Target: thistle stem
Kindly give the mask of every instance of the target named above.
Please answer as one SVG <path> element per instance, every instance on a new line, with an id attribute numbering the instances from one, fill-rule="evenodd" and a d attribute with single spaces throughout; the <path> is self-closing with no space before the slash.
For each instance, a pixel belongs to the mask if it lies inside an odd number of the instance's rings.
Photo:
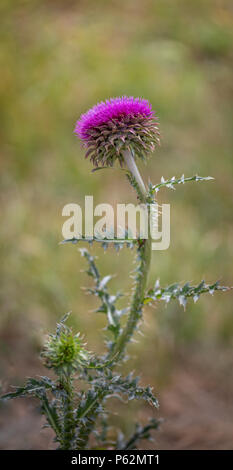
<path id="1" fill-rule="evenodd" d="M 121 359 L 127 345 L 131 339 L 139 321 L 142 316 L 144 298 L 144 294 L 147 282 L 149 272 L 151 256 L 151 238 L 149 233 L 149 238 L 139 242 L 138 251 L 138 256 L 139 264 L 136 271 L 134 291 L 133 294 L 128 319 L 126 324 L 111 352 L 108 357 L 110 360 L 114 358 L 115 365 L 117 361 Z M 132 175 L 134 180 L 136 180 L 138 187 L 137 193 L 141 203 L 146 203 L 147 197 L 147 192 L 145 186 L 132 155 L 129 151 L 125 151 L 123 155 L 131 175 Z M 92 426 L 89 428 L 85 427 L 85 429 L 79 433 L 78 449 L 84 449 L 88 441 Z M 96 405 L 96 398 L 94 398 L 86 415 L 90 419 L 93 412 L 95 417 L 96 418 L 99 412 L 95 409 Z M 100 396 L 99 402 L 100 404 L 103 398 Z"/>
<path id="2" fill-rule="evenodd" d="M 127 150 L 126 150 L 122 152 L 125 162 L 130 172 L 133 176 L 138 184 L 141 191 L 144 196 L 146 196 L 147 193 L 145 185 L 137 167 L 136 163 L 131 151 Z M 142 201 L 140 202 L 144 202 L 146 201 Z"/>
<path id="3" fill-rule="evenodd" d="M 63 397 L 64 422 L 63 423 L 63 440 L 62 444 L 61 449 L 68 450 L 72 448 L 74 438 L 75 430 L 75 425 L 73 413 L 73 393 L 72 380 L 69 374 L 67 377 L 61 377 L 60 382 L 63 389 L 64 396 Z"/>
<path id="4" fill-rule="evenodd" d="M 151 241 L 152 240 L 148 239 L 142 242 L 144 243 L 138 248 L 138 257 L 140 261 L 139 265 L 137 269 L 137 274 L 135 280 L 135 286 L 130 308 L 128 319 L 126 325 L 121 334 L 113 350 L 113 355 L 118 355 L 118 359 L 121 358 L 124 352 L 127 345 L 131 339 L 139 321 L 142 316 L 143 305 L 145 288 L 146 287 L 149 271 L 151 256 Z"/>
<path id="5" fill-rule="evenodd" d="M 149 273 L 151 254 L 151 237 L 149 233 L 149 238 L 139 242 L 138 253 L 139 266 L 136 271 L 135 281 L 135 285 L 128 318 L 126 325 L 118 339 L 112 352 L 112 355 L 117 355 L 120 359 L 128 343 L 131 339 L 133 334 L 142 315 L 144 297 L 144 293 L 146 286 Z M 141 203 L 146 203 L 147 192 L 143 181 L 131 152 L 125 151 L 123 154 L 127 165 L 131 173 L 138 184 L 140 192 L 138 194 Z"/>

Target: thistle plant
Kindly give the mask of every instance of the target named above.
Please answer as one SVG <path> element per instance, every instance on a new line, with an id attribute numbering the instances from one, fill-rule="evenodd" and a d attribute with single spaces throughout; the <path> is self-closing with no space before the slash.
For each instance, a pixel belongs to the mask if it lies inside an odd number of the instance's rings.
<path id="1" fill-rule="evenodd" d="M 194 287 L 188 282 L 182 285 L 176 283 L 162 288 L 157 280 L 152 288 L 147 285 L 151 258 L 151 234 L 146 238 L 131 238 L 128 230 L 124 238 L 119 240 L 115 236 L 100 238 L 94 235 L 93 239 L 83 237 L 64 240 L 63 243 L 98 242 L 106 249 L 111 244 L 117 249 L 127 246 L 136 252 L 137 266 L 134 273 L 133 293 L 129 305 L 119 309 L 118 302 L 123 294 L 110 292 L 109 287 L 110 275 L 101 276 L 96 264 L 95 256 L 84 247 L 79 250 L 88 265 L 87 274 L 92 280 L 92 286 L 86 291 L 97 298 L 99 303 L 96 312 L 101 312 L 106 318 L 105 337 L 105 348 L 101 356 L 89 351 L 80 333 L 74 334 L 67 324 L 68 314 L 58 323 L 56 333 L 48 336 L 41 357 L 45 367 L 53 371 L 53 378 L 47 377 L 29 378 L 24 386 L 19 387 L 3 396 L 4 400 L 18 397 L 33 396 L 41 403 L 41 411 L 52 430 L 59 449 L 137 449 L 142 439 L 150 439 L 153 431 L 159 427 L 159 421 L 153 414 L 148 423 L 136 423 L 131 435 L 124 435 L 122 430 L 113 429 L 111 425 L 111 414 L 108 408 L 108 400 L 112 397 L 125 401 L 136 400 L 145 400 L 153 409 L 158 409 L 158 402 L 150 386 L 142 386 L 138 377 L 131 373 L 126 376 L 121 372 L 122 364 L 127 358 L 127 348 L 136 331 L 140 327 L 145 305 L 163 301 L 167 303 L 176 299 L 185 309 L 188 298 L 196 302 L 202 294 L 229 290 L 217 282 L 208 285 L 204 280 Z M 136 194 L 137 200 L 149 207 L 156 205 L 156 193 L 163 187 L 173 189 L 178 185 L 191 181 L 207 181 L 213 178 L 197 176 L 163 179 L 157 184 L 145 184 L 137 167 L 137 159 L 145 160 L 159 144 L 159 133 L 158 120 L 147 100 L 130 97 L 122 97 L 103 102 L 95 106 L 82 116 L 76 125 L 75 132 L 81 140 L 86 150 L 86 155 L 98 169 L 119 164 Z"/>

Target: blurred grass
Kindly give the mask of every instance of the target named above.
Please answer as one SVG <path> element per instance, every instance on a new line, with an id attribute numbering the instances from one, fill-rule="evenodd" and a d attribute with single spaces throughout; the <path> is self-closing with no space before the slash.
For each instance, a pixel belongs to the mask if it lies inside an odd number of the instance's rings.
<path id="1" fill-rule="evenodd" d="M 197 282 L 203 278 L 210 282 L 220 278 L 225 285 L 232 285 L 233 246 L 232 241 L 233 149 L 232 118 L 232 40 L 233 12 L 229 2 L 217 0 L 179 0 L 57 1 L 4 1 L 1 7 L 3 22 L 0 45 L 1 75 L 1 198 L 2 212 L 0 261 L 1 271 L 1 327 L 4 331 L 13 327 L 24 331 L 24 337 L 33 337 L 53 325 L 66 311 L 73 310 L 72 322 L 85 333 L 91 348 L 102 348 L 96 332 L 103 324 L 103 317 L 89 313 L 95 306 L 93 299 L 86 297 L 79 287 L 87 284 L 87 279 L 79 270 L 86 268 L 75 246 L 61 246 L 62 207 L 69 202 L 84 204 L 84 195 L 93 194 L 95 204 L 102 202 L 116 203 L 134 201 L 134 195 L 119 172 L 109 172 L 107 179 L 102 173 L 91 174 L 91 166 L 73 133 L 75 121 L 88 107 L 105 98 L 124 94 L 147 97 L 160 117 L 162 144 L 143 171 L 155 183 L 163 177 L 197 174 L 216 177 L 214 182 L 190 184 L 178 188 L 176 192 L 160 191 L 158 201 L 171 203 L 171 245 L 168 251 L 153 253 L 151 281 L 160 276 L 161 284 L 187 280 Z M 146 312 L 144 330 L 146 337 L 134 350 L 137 354 L 137 369 L 143 366 L 151 377 L 162 374 L 153 358 L 186 342 L 195 341 L 232 342 L 233 330 L 232 300 L 230 294 L 217 294 L 213 297 L 203 297 L 195 306 L 190 304 L 185 313 L 175 304 L 167 307 L 161 306 Z M 103 274 L 111 272 L 118 274 L 112 281 L 112 288 L 130 291 L 129 270 L 132 266 L 133 254 L 127 251 L 118 255 L 110 249 L 105 255 L 99 247 L 92 249 L 98 256 Z M 2 341 L 2 355 L 10 353 Z M 34 340 L 31 347 L 36 356 Z"/>

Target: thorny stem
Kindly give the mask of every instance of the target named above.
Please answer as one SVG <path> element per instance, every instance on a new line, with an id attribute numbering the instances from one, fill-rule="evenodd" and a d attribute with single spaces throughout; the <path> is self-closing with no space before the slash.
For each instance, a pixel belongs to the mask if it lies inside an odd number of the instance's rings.
<path id="1" fill-rule="evenodd" d="M 73 411 L 73 391 L 72 380 L 69 374 L 67 377 L 61 377 L 60 382 L 62 387 L 64 391 L 63 406 L 64 412 L 63 433 L 63 437 L 61 449 L 66 450 L 70 450 L 75 436 L 75 429 Z"/>
<path id="2" fill-rule="evenodd" d="M 117 355 L 120 360 L 127 344 L 130 340 L 141 317 L 142 313 L 144 293 L 146 286 L 149 272 L 151 256 L 151 237 L 149 233 L 149 238 L 144 240 L 139 244 L 138 251 L 138 258 L 140 263 L 136 271 L 134 290 L 129 313 L 128 320 L 112 352 L 112 355 Z M 140 191 L 139 195 L 141 203 L 146 203 L 147 193 L 145 186 L 134 159 L 130 151 L 125 151 L 123 154 L 125 161 L 130 171 L 139 187 Z"/>
<path id="3" fill-rule="evenodd" d="M 131 174 L 132 174 L 136 181 L 143 195 L 146 197 L 147 192 L 142 178 L 140 174 L 131 151 L 127 150 L 126 149 L 123 153 L 123 157 L 128 168 Z M 146 201 L 142 201 L 140 202 L 144 202 Z"/>
<path id="4" fill-rule="evenodd" d="M 113 355 L 117 355 L 119 360 L 121 358 L 123 353 L 135 330 L 138 322 L 142 315 L 143 301 L 144 297 L 144 293 L 147 281 L 150 264 L 151 254 L 151 240 L 147 239 L 139 246 L 138 251 L 138 256 L 140 263 L 137 269 L 137 273 L 135 279 L 135 284 L 134 291 L 131 304 L 127 323 L 120 336 L 112 352 Z"/>
<path id="5" fill-rule="evenodd" d="M 129 313 L 128 320 L 113 349 L 110 354 L 108 359 L 115 357 L 115 363 L 121 359 L 126 347 L 130 340 L 142 315 L 144 293 L 146 286 L 149 272 L 151 256 L 151 237 L 149 233 L 148 239 L 142 240 L 138 248 L 138 258 L 140 262 L 136 272 L 134 290 Z M 132 155 L 128 150 L 123 153 L 124 158 L 130 172 L 137 184 L 139 190 L 137 193 L 141 203 L 145 204 L 147 201 L 147 192 L 143 181 Z M 92 428 L 92 424 L 90 427 L 84 431 L 80 433 L 78 447 L 80 449 L 84 449 L 88 441 Z M 87 416 L 89 419 L 93 411 L 96 419 L 98 414 L 96 399 L 93 399 L 93 401 L 90 405 Z M 103 397 L 100 397 L 98 405 L 101 402 Z"/>

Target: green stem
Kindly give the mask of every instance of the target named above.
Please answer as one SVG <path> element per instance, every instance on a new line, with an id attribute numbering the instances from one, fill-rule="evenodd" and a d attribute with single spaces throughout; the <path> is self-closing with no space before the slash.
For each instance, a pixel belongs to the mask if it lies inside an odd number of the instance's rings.
<path id="1" fill-rule="evenodd" d="M 131 174 L 132 174 L 136 181 L 140 189 L 140 190 L 146 199 L 146 197 L 147 193 L 145 185 L 138 169 L 134 158 L 132 154 L 129 150 L 125 150 L 123 153 L 123 156 L 126 164 Z M 146 201 L 142 201 L 140 202 L 144 202 Z"/>
<path id="2" fill-rule="evenodd" d="M 75 435 L 75 426 L 73 404 L 73 391 L 72 380 L 70 376 L 66 376 L 61 378 L 61 385 L 64 391 L 63 406 L 64 417 L 63 428 L 63 440 L 61 448 L 63 450 L 71 450 L 73 446 L 73 443 Z"/>
<path id="3" fill-rule="evenodd" d="M 140 263 L 137 270 L 138 271 L 135 280 L 135 286 L 129 313 L 128 320 L 125 327 L 120 335 L 114 348 L 113 347 L 112 355 L 117 355 L 119 360 L 121 358 L 127 345 L 131 339 L 139 321 L 142 315 L 143 303 L 144 297 L 144 293 L 147 282 L 150 264 L 151 256 L 151 240 L 149 239 L 144 241 L 142 245 L 138 249 L 138 256 L 140 260 Z"/>
<path id="4" fill-rule="evenodd" d="M 144 293 L 146 286 L 149 272 L 151 257 L 151 238 L 149 233 L 148 239 L 143 240 L 138 249 L 138 253 L 139 265 L 137 269 L 137 273 L 135 279 L 135 285 L 129 313 L 128 320 L 111 353 L 111 356 L 117 355 L 119 360 L 121 358 L 128 343 L 131 339 L 133 334 L 142 315 Z M 144 183 L 136 165 L 135 160 L 130 151 L 125 151 L 123 154 L 124 158 L 129 170 L 139 189 L 137 192 L 141 203 L 145 204 L 147 200 L 147 192 Z"/>
<path id="5" fill-rule="evenodd" d="M 149 238 L 142 241 L 138 248 L 138 254 L 139 264 L 135 279 L 135 285 L 127 323 L 110 354 L 108 359 L 116 358 L 116 362 L 121 359 L 127 345 L 131 339 L 139 321 L 142 315 L 144 295 L 148 277 L 151 257 L 151 238 L 149 233 Z M 129 179 L 130 182 L 136 182 L 136 188 L 139 200 L 144 204 L 147 202 L 147 192 L 143 181 L 137 167 L 134 159 L 131 153 L 126 150 L 123 155 L 126 163 L 130 172 Z M 78 449 L 82 449 L 86 447 L 92 428 L 92 422 L 91 417 L 93 411 L 95 419 L 98 417 L 97 405 L 102 401 L 103 397 L 101 397 L 98 402 L 94 398 L 85 415 L 90 421 L 90 426 L 84 426 L 79 435 Z"/>

